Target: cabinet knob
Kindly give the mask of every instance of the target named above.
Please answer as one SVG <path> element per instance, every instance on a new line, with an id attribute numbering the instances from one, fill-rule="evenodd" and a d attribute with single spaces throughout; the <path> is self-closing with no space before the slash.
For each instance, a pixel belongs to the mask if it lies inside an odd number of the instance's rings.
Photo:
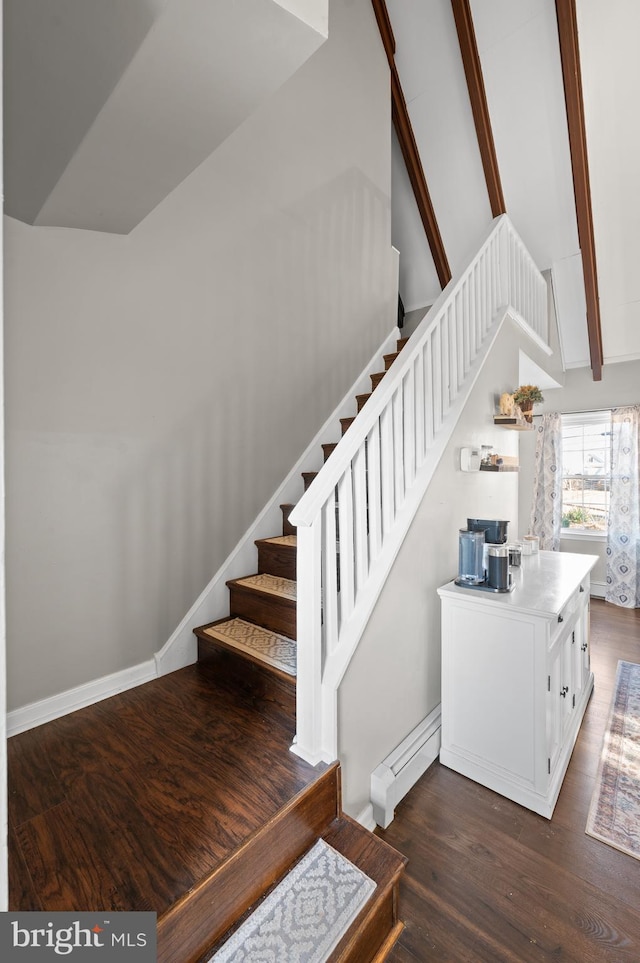
<path id="1" fill-rule="evenodd" d="M 579 591 L 581 592 L 579 593 L 584 593 L 584 588 L 581 584 Z"/>
<path id="2" fill-rule="evenodd" d="M 558 623 L 560 623 L 564 621 L 564 619 L 562 615 L 558 615 L 557 619 Z"/>
<path id="3" fill-rule="evenodd" d="M 563 698 L 566 697 L 567 694 L 569 690 L 569 687 L 564 685 L 560 693 L 560 694 Z"/>
<path id="4" fill-rule="evenodd" d="M 586 642 L 582 644 L 581 649 L 584 652 L 586 652 L 587 648 L 588 647 Z"/>

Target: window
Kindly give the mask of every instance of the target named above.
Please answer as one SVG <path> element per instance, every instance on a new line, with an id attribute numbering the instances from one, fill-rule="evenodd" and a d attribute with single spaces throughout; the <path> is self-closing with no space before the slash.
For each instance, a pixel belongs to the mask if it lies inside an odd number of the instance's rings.
<path id="1" fill-rule="evenodd" d="M 611 421 L 609 412 L 587 412 L 574 415 L 562 415 L 562 529 L 565 534 L 574 533 L 597 535 L 606 533 L 607 528 L 611 481 Z"/>

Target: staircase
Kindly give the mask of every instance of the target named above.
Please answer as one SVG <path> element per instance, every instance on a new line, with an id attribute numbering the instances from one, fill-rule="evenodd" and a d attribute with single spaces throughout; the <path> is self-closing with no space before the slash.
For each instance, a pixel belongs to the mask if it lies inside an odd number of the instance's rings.
<path id="1" fill-rule="evenodd" d="M 261 665 L 285 683 L 295 687 L 296 669 L 297 604 L 296 564 L 297 548 L 296 530 L 289 520 L 294 504 L 282 504 L 282 534 L 256 540 L 258 572 L 226 581 L 230 595 L 230 616 L 193 629 L 197 637 L 202 643 L 214 644 L 234 653 L 238 658 Z M 371 392 L 357 395 L 355 399 L 356 413 L 360 412 L 406 344 L 408 339 L 398 339 L 394 353 L 384 355 L 384 369 L 371 375 Z M 304 491 L 308 490 L 318 472 L 301 472 Z M 336 447 L 337 442 L 322 443 L 325 464 Z M 340 419 L 343 436 L 355 419 L 355 415 Z"/>
<path id="2" fill-rule="evenodd" d="M 329 954 L 321 958 L 332 963 L 380 963 L 387 957 L 403 926 L 398 917 L 398 887 L 406 859 L 341 811 L 340 766 L 333 763 L 235 852 L 160 918 L 158 925 L 158 960 L 162 963 L 194 963 L 227 954 L 222 948 L 241 926 L 251 926 L 254 916 L 268 900 L 275 900 L 305 856 L 320 839 L 376 885 L 370 897 L 332 943 Z M 297 539 L 289 518 L 294 504 L 282 504 L 282 533 L 256 540 L 257 572 L 228 580 L 229 616 L 193 629 L 198 640 L 198 660 L 215 656 L 220 672 L 255 695 L 256 700 L 267 698 L 295 722 L 297 612 L 296 607 Z M 384 369 L 371 376 L 371 393 L 358 395 L 354 404 L 359 412 L 407 343 L 400 338 L 395 352 L 384 356 Z M 302 471 L 302 486 L 306 492 L 318 473 Z M 338 442 L 323 443 L 324 462 L 330 458 Z M 324 894 L 320 889 L 306 905 L 321 905 Z M 356 415 L 341 419 L 342 435 L 348 430 Z M 303 880 L 306 900 L 309 885 Z M 304 928 L 309 929 L 309 920 L 305 915 Z M 326 904 L 341 903 L 330 897 Z M 244 940 L 242 929 L 236 939 Z"/>
<path id="3" fill-rule="evenodd" d="M 386 958 L 402 927 L 397 915 L 397 893 L 405 860 L 395 852 L 380 848 L 380 840 L 341 812 L 338 743 L 337 692 L 380 591 L 487 356 L 506 317 L 523 327 L 538 345 L 547 350 L 547 291 L 545 282 L 506 215 L 496 219 L 483 245 L 459 278 L 450 283 L 407 343 L 399 339 L 394 352 L 384 354 L 384 368 L 370 375 L 371 391 L 356 393 L 354 415 L 339 408 L 342 439 L 321 442 L 325 464 L 317 471 L 302 471 L 303 492 L 297 504 L 282 504 L 282 534 L 246 536 L 228 562 L 229 615 L 195 628 L 199 660 L 214 650 L 226 672 L 259 700 L 268 699 L 295 720 L 296 738 L 292 749 L 309 764 L 328 769 L 159 920 L 159 959 L 164 963 L 204 963 L 266 898 L 268 906 L 297 864 L 321 838 L 376 883 L 373 893 L 322 962 L 379 963 Z M 210 613 L 224 611 L 217 593 L 223 583 L 217 575 L 194 608 L 210 604 Z M 257 551 L 256 572 L 238 576 L 252 537 Z M 186 617 L 173 638 L 180 640 L 184 626 L 195 624 Z M 278 506 L 278 498 L 263 511 L 263 518 Z"/>
<path id="4" fill-rule="evenodd" d="M 330 963 L 383 963 L 402 929 L 397 914 L 398 885 L 406 860 L 392 848 L 340 811 L 340 766 L 335 762 L 321 774 L 318 780 L 302 790 L 274 817 L 244 843 L 236 852 L 169 909 L 158 921 L 158 963 L 192 963 L 212 959 L 243 924 L 247 924 L 268 894 L 273 894 L 276 887 L 286 885 L 288 876 L 318 841 L 322 840 L 375 883 L 373 892 L 349 925 L 340 932 L 331 952 L 322 958 Z M 322 899 L 310 882 L 305 895 L 312 895 L 302 908 L 306 930 L 324 922 Z M 274 959 L 284 963 L 291 958 L 276 947 Z M 241 959 L 253 959 L 250 954 Z M 272 958 L 259 955 L 257 959 Z"/>

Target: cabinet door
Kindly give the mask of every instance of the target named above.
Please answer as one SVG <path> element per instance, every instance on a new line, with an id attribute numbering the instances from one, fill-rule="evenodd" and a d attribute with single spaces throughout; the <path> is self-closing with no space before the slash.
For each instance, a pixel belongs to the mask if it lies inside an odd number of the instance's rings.
<path id="1" fill-rule="evenodd" d="M 574 703 L 573 699 L 574 653 L 575 649 L 574 634 L 574 626 L 568 624 L 561 635 L 556 637 L 549 652 L 547 683 L 547 725 L 548 771 L 552 773 L 559 757 L 567 730 L 572 717 Z"/>
<path id="2" fill-rule="evenodd" d="M 575 703 L 575 680 L 576 668 L 574 664 L 575 640 L 575 628 L 569 628 L 564 638 L 562 657 L 562 675 L 560 692 L 559 696 L 561 703 L 562 725 L 563 735 L 569 727 Z"/>
<path id="3" fill-rule="evenodd" d="M 564 644 L 555 644 L 550 653 L 547 681 L 547 735 L 548 769 L 549 774 L 553 773 L 558 760 L 563 740 L 563 701 L 560 694 L 562 689 L 564 668 L 563 663 L 565 649 Z"/>

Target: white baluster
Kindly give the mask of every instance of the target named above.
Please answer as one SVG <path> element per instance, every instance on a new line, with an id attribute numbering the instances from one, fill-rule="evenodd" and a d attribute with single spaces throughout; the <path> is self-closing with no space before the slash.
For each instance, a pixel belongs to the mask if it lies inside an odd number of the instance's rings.
<path id="1" fill-rule="evenodd" d="M 371 562 L 375 561 L 380 554 L 382 542 L 382 515 L 381 482 L 380 437 L 380 424 L 377 420 L 367 438 L 367 479 L 369 534 L 369 557 Z"/>
<path id="2" fill-rule="evenodd" d="M 339 627 L 338 592 L 337 584 L 338 544 L 336 521 L 336 499 L 334 493 L 324 505 L 322 513 L 323 524 L 322 558 L 323 622 L 323 627 L 326 653 L 331 654 L 338 645 Z M 300 567 L 298 562 L 298 572 Z"/>
<path id="3" fill-rule="evenodd" d="M 354 550 L 353 543 L 354 537 L 353 508 L 352 471 L 350 465 L 338 483 L 339 558 L 340 583 L 339 588 L 339 621 L 342 626 L 351 614 L 354 605 L 355 589 L 354 566 Z"/>
<path id="4" fill-rule="evenodd" d="M 367 471 L 365 443 L 358 450 L 353 460 L 353 496 L 354 530 L 355 574 L 356 597 L 361 588 L 365 583 L 368 572 L 368 539 L 367 532 L 368 518 L 367 495 Z"/>
<path id="5" fill-rule="evenodd" d="M 392 408 L 388 405 L 380 416 L 380 440 L 381 480 L 383 539 L 390 530 L 393 524 L 395 503 L 394 498 L 393 444 Z"/>

